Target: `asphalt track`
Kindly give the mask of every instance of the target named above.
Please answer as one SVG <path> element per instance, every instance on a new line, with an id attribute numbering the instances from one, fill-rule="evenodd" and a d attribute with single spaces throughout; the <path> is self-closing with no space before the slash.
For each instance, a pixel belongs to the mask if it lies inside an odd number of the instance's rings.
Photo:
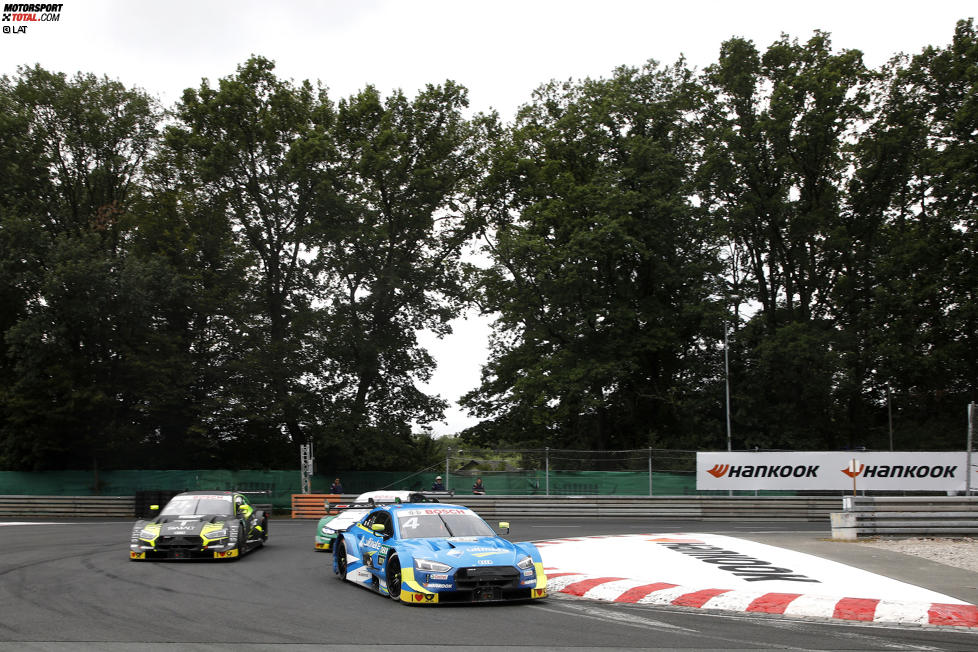
<path id="1" fill-rule="evenodd" d="M 236 562 L 130 562 L 126 555 L 131 521 L 76 520 L 46 525 L 0 525 L 0 651 L 129 650 L 152 651 L 297 650 L 476 650 L 685 649 L 708 650 L 771 649 L 836 650 L 978 650 L 978 630 L 952 627 L 858 624 L 820 619 L 587 600 L 558 592 L 542 602 L 508 605 L 441 605 L 430 608 L 404 606 L 332 577 L 329 556 L 312 550 L 313 521 L 274 520 L 268 545 Z M 529 521 L 511 519 L 513 540 L 539 540 L 611 534 L 696 531 L 733 536 L 811 552 L 944 593 L 967 602 L 978 602 L 978 575 L 895 553 L 826 541 L 825 527 L 817 524 L 715 523 L 681 521 L 548 519 Z"/>

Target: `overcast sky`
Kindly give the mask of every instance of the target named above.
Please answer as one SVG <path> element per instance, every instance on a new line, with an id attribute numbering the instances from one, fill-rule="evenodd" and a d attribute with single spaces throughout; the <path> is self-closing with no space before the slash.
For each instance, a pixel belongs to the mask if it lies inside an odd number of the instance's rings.
<path id="1" fill-rule="evenodd" d="M 762 50 L 785 33 L 804 42 L 817 28 L 831 34 L 834 49 L 860 49 L 868 66 L 878 66 L 899 52 L 915 54 L 927 45 L 944 46 L 950 42 L 956 21 L 978 15 L 976 1 L 934 0 L 923 2 L 860 0 L 810 2 L 751 0 L 591 0 L 304 0 L 63 0 L 59 22 L 1 22 L 0 74 L 14 74 L 19 65 L 38 63 L 50 71 L 98 73 L 144 89 L 170 106 L 186 87 L 230 75 L 253 53 L 274 60 L 279 77 L 323 82 L 335 101 L 372 83 L 385 93 L 398 87 L 410 96 L 425 85 L 451 79 L 467 87 L 473 111 L 497 110 L 508 121 L 534 89 L 545 81 L 605 77 L 618 65 L 638 66 L 651 59 L 668 65 L 684 55 L 691 66 L 701 69 L 714 61 L 722 41 L 735 36 L 749 38 Z M 456 334 L 444 341 L 424 340 L 441 364 L 430 389 L 452 401 L 477 384 L 489 330 L 484 320 L 474 318 L 456 323 Z M 453 432 L 473 422 L 454 408 L 435 432 Z"/>

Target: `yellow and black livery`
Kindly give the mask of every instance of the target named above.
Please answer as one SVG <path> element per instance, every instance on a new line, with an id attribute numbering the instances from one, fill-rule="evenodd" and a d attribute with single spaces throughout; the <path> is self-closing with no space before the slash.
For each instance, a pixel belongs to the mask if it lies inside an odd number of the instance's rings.
<path id="1" fill-rule="evenodd" d="M 137 521 L 132 529 L 130 547 L 130 560 L 173 559 L 235 559 L 264 544 L 268 536 L 268 517 L 264 510 L 256 510 L 243 493 L 230 491 L 196 491 L 176 494 L 153 519 Z"/>

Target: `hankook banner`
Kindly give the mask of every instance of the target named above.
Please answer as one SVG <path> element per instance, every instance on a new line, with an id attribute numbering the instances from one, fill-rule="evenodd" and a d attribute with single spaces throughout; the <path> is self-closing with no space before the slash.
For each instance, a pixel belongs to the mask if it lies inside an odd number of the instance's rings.
<path id="1" fill-rule="evenodd" d="M 857 490 L 936 491 L 965 491 L 966 481 L 966 452 L 697 452 L 696 486 L 701 490 L 852 490 L 854 481 Z M 971 488 L 978 489 L 978 473 L 972 468 Z M 978 464 L 978 453 L 972 453 L 972 464 Z"/>

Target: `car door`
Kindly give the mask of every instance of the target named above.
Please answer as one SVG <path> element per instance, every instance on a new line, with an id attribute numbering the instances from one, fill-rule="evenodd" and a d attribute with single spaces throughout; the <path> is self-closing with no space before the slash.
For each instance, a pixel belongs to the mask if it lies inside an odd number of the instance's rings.
<path id="1" fill-rule="evenodd" d="M 378 577 L 383 565 L 379 560 L 379 554 L 392 530 L 392 521 L 391 516 L 386 510 L 376 510 L 361 531 L 359 545 L 362 562 L 372 575 Z M 378 531 L 378 527 L 383 528 Z"/>

